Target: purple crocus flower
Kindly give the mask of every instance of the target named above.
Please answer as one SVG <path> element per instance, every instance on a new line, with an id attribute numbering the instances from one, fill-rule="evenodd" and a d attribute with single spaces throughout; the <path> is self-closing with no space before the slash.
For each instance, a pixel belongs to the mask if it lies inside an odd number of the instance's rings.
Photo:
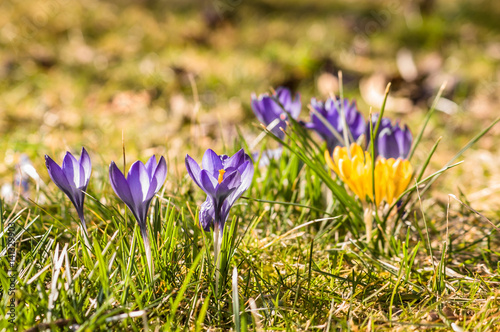
<path id="1" fill-rule="evenodd" d="M 199 220 L 203 230 L 208 231 L 212 225 L 218 231 L 222 233 L 224 226 L 229 214 L 230 209 L 235 202 L 249 187 L 252 181 L 254 170 L 253 162 L 249 156 L 241 149 L 231 157 L 224 155 L 217 155 L 213 150 L 208 149 L 202 158 L 202 170 L 194 159 L 187 155 L 185 160 L 187 171 L 193 180 L 207 195 L 206 201 L 202 204 L 199 216 Z"/>
<path id="2" fill-rule="evenodd" d="M 185 162 L 188 173 L 193 180 L 207 195 L 206 201 L 201 206 L 199 214 L 200 225 L 205 231 L 209 231 L 213 225 L 214 231 L 214 249 L 216 260 L 220 249 L 220 238 L 223 234 L 223 229 L 231 208 L 235 202 L 249 187 L 252 181 L 254 171 L 254 167 L 251 158 L 241 149 L 231 157 L 224 155 L 217 155 L 213 150 L 208 149 L 203 156 L 201 169 L 195 160 L 186 154 Z"/>
<path id="3" fill-rule="evenodd" d="M 382 118 L 378 132 L 375 136 L 375 150 L 376 156 L 378 155 L 386 159 L 391 158 L 398 159 L 396 158 L 407 159 L 411 149 L 413 136 L 406 125 L 402 129 L 398 123 L 392 125 L 390 118 Z M 375 128 L 378 116 L 379 115 L 375 115 L 372 121 Z M 367 137 L 369 137 L 369 131 L 367 131 Z"/>
<path id="4" fill-rule="evenodd" d="M 85 233 L 87 232 L 83 209 L 85 196 L 84 192 L 86 191 L 88 186 L 92 168 L 90 158 L 86 150 L 82 148 L 80 157 L 78 161 L 70 152 L 66 153 L 61 167 L 47 155 L 45 155 L 45 161 L 48 172 L 52 180 L 68 197 L 76 208 L 80 220 Z"/>
<path id="5" fill-rule="evenodd" d="M 145 165 L 140 160 L 132 164 L 126 178 L 114 162 L 111 162 L 109 171 L 110 181 L 114 191 L 117 195 L 128 207 L 138 222 L 143 240 L 151 276 L 154 275 L 154 268 L 152 262 L 150 245 L 147 230 L 147 213 L 152 199 L 165 182 L 167 171 L 167 166 L 164 158 L 162 156 L 157 164 L 155 156 L 152 156 Z"/>
<path id="6" fill-rule="evenodd" d="M 343 122 L 341 115 L 341 102 L 332 98 L 328 98 L 325 102 L 318 101 L 314 98 L 311 98 L 311 107 L 316 111 L 330 124 L 332 128 L 327 127 L 322 120 L 313 112 L 311 112 L 311 122 L 305 124 L 306 128 L 314 130 L 327 142 L 328 149 L 331 151 L 337 146 L 342 146 L 344 134 L 343 129 Z M 349 139 L 356 141 L 361 135 L 365 133 L 367 127 L 364 119 L 361 113 L 357 109 L 355 101 L 351 102 L 347 99 L 343 99 L 344 109 L 346 119 L 346 123 L 349 129 Z"/>
<path id="7" fill-rule="evenodd" d="M 280 129 L 280 127 L 286 130 L 286 120 L 288 119 L 288 115 L 295 119 L 299 116 L 301 109 L 300 95 L 297 93 L 293 99 L 289 89 L 280 86 L 270 97 L 268 94 L 262 94 L 257 98 L 255 94 L 253 94 L 251 103 L 252 109 L 260 122 L 267 126 L 275 121 L 277 122 L 271 130 L 275 135 L 281 139 L 284 139 L 284 134 Z"/>

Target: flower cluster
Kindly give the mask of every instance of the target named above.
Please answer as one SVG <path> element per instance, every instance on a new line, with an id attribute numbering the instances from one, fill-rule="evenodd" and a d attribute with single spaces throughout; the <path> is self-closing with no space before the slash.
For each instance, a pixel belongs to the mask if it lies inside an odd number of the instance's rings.
<path id="1" fill-rule="evenodd" d="M 239 197 L 248 189 L 252 181 L 254 170 L 251 158 L 241 150 L 231 157 L 224 155 L 218 155 L 209 148 L 204 155 L 202 162 L 203 169 L 188 155 L 186 155 L 186 167 L 189 174 L 194 181 L 207 195 L 206 201 L 202 204 L 199 216 L 200 226 L 208 232 L 213 226 L 214 230 L 216 255 L 220 246 L 220 238 L 223 234 L 223 230 L 231 208 Z M 126 178 L 114 162 L 110 162 L 109 177 L 112 188 L 118 197 L 126 204 L 138 223 L 143 241 L 151 278 L 154 274 L 154 268 L 147 226 L 147 215 L 152 200 L 164 184 L 167 173 L 167 165 L 163 157 L 157 162 L 156 157 L 152 156 L 145 165 L 140 160 L 133 163 Z M 81 158 L 77 160 L 70 152 L 66 153 L 61 167 L 46 155 L 46 164 L 50 177 L 54 182 L 68 197 L 75 207 L 82 224 L 83 230 L 87 233 L 84 215 L 84 200 L 91 173 L 91 163 L 90 158 L 86 150 L 82 148 Z"/>
<path id="2" fill-rule="evenodd" d="M 368 200 L 379 206 L 384 201 L 390 205 L 404 192 L 411 180 L 413 169 L 408 160 L 389 158 L 378 158 L 375 163 L 374 172 L 372 169 L 372 159 L 370 154 L 362 149 L 358 144 L 352 142 L 349 153 L 346 147 L 336 147 L 333 153 L 333 159 L 329 152 L 325 150 L 325 158 L 328 165 L 361 201 L 365 204 Z M 375 191 L 373 188 L 373 183 L 375 183 Z"/>
<path id="3" fill-rule="evenodd" d="M 370 130 L 375 130 L 378 118 L 378 114 L 373 117 L 371 125 L 358 110 L 356 102 L 346 99 L 328 98 L 325 102 L 312 98 L 311 103 L 310 121 L 304 124 L 305 128 L 315 131 L 326 143 L 325 158 L 329 166 L 360 200 L 366 203 L 369 200 L 379 206 L 383 201 L 391 205 L 404 191 L 410 182 L 413 170 L 408 160 L 412 144 L 412 135 L 407 126 L 401 127 L 399 123 L 393 124 L 389 118 L 380 119 L 379 128 L 373 134 L 374 141 L 375 167 L 372 167 L 372 159 L 369 151 L 364 151 L 362 146 L 370 147 Z M 291 93 L 288 89 L 280 87 L 273 96 L 263 95 L 258 98 L 252 97 L 252 107 L 258 119 L 267 126 L 274 121 L 278 123 L 281 128 L 286 129 L 286 114 L 291 114 L 295 119 L 300 113 L 300 103 L 297 96 L 296 102 L 292 102 Z M 283 132 L 271 129 L 272 133 L 283 139 Z M 346 148 L 346 143 L 350 143 L 350 151 Z M 375 182 L 375 191 L 372 187 Z"/>
<path id="4" fill-rule="evenodd" d="M 111 162 L 109 173 L 110 181 L 113 189 L 118 196 L 128 207 L 134 216 L 139 225 L 144 244 L 149 269 L 152 276 L 154 273 L 154 266 L 152 261 L 151 252 L 147 228 L 147 214 L 152 199 L 163 185 L 166 179 L 167 169 L 165 160 L 162 156 L 157 165 L 156 161 L 156 157 L 153 155 L 145 165 L 141 161 L 136 161 L 130 168 L 127 180 L 114 162 Z M 86 150 L 83 147 L 79 161 L 69 152 L 66 153 L 61 167 L 48 156 L 45 156 L 47 170 L 52 180 L 68 197 L 76 209 L 86 237 L 87 230 L 83 211 L 85 194 L 88 186 L 92 168 L 90 158 Z"/>
<path id="5" fill-rule="evenodd" d="M 325 159 L 329 166 L 363 203 L 374 202 L 378 207 L 383 201 L 390 205 L 404 192 L 410 181 L 413 171 L 408 159 L 413 138 L 407 127 L 401 128 L 399 124 L 394 124 L 387 118 L 381 119 L 379 127 L 374 136 L 375 159 L 357 143 L 369 141 L 371 128 L 375 124 L 368 124 L 358 110 L 355 102 L 344 99 L 329 98 L 324 102 L 312 98 L 311 103 L 311 121 L 303 124 L 305 128 L 316 131 L 326 143 Z M 225 225 L 231 208 L 252 183 L 254 168 L 251 158 L 242 149 L 230 157 L 226 155 L 219 155 L 209 148 L 203 156 L 201 166 L 187 154 L 185 160 L 187 172 L 193 180 L 207 195 L 199 210 L 199 224 L 206 231 L 214 230 L 214 249 L 216 258 L 219 251 Z M 138 223 L 143 240 L 150 273 L 152 278 L 154 269 L 147 227 L 147 216 L 152 199 L 162 187 L 167 175 L 167 167 L 165 159 L 152 156 L 145 165 L 139 161 L 133 163 L 126 177 L 113 161 L 109 168 L 109 178 L 114 192 L 126 204 Z M 61 167 L 46 155 L 46 165 L 50 176 L 54 182 L 69 198 L 75 207 L 86 235 L 86 226 L 83 206 L 92 168 L 90 158 L 83 147 L 79 161 L 68 151 Z M 282 139 L 290 118 L 297 119 L 301 110 L 300 94 L 294 96 L 287 88 L 279 88 L 270 95 L 252 96 L 252 109 L 257 117 L 273 134 Z M 277 152 L 269 153 L 267 159 L 279 156 L 282 150 L 280 146 Z M 349 149 L 344 146 L 351 142 Z"/>
<path id="6" fill-rule="evenodd" d="M 351 143 L 361 141 L 369 144 L 370 138 L 370 126 L 358 109 L 355 100 L 328 98 L 324 102 L 312 97 L 310 121 L 303 124 L 305 128 L 315 131 L 326 143 L 330 153 L 338 146 L 345 146 L 344 137 Z M 272 124 L 270 131 L 281 139 L 285 137 L 280 128 L 286 130 L 288 115 L 297 120 L 300 113 L 301 107 L 300 97 L 297 93 L 293 100 L 291 91 L 283 87 L 279 87 L 272 95 L 262 94 L 257 98 L 254 93 L 251 102 L 252 108 L 258 120 L 266 126 Z M 393 124 L 389 118 L 381 118 L 379 129 L 374 135 L 375 147 L 375 155 L 384 158 L 399 158 L 406 159 L 409 155 L 412 143 L 412 135 L 407 126 L 401 128 L 399 123 Z M 372 120 L 374 127 L 378 117 L 376 114 Z"/>

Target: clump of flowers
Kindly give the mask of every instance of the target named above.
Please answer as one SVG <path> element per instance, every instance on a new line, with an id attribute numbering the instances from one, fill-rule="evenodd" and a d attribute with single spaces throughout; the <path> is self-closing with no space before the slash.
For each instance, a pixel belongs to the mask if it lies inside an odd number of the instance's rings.
<path id="1" fill-rule="evenodd" d="M 407 189 L 413 174 L 413 169 L 408 159 L 411 153 L 413 137 L 407 126 L 401 127 L 398 121 L 394 125 L 390 119 L 376 115 L 367 122 L 358 109 L 355 101 L 344 98 L 337 98 L 333 96 L 323 101 L 312 98 L 310 105 L 310 122 L 297 121 L 306 128 L 315 131 L 323 140 L 326 144 L 325 158 L 328 165 L 351 191 L 359 198 L 365 211 L 365 221 L 368 240 L 371 232 L 372 212 L 383 211 L 385 206 L 393 206 L 398 197 Z M 300 111 L 300 103 L 296 102 L 292 103 L 289 91 L 281 88 L 273 96 L 263 95 L 258 98 L 252 95 L 252 108 L 258 119 L 267 125 L 274 121 L 282 130 L 286 128 L 288 114 L 296 119 Z M 284 138 L 283 132 L 275 130 L 275 126 L 268 126 L 269 130 L 280 139 Z M 307 163 L 311 161 L 300 151 L 295 152 Z"/>
<path id="2" fill-rule="evenodd" d="M 346 147 L 336 147 L 333 153 L 333 159 L 330 155 L 328 151 L 325 151 L 325 158 L 328 165 L 360 200 L 364 203 L 373 202 L 376 206 L 380 206 L 383 201 L 392 206 L 395 199 L 403 193 L 411 180 L 413 169 L 409 161 L 399 158 L 378 158 L 375 163 L 375 168 L 373 172 L 372 167 L 372 158 L 368 151 L 364 151 L 357 143 L 352 143 L 350 147 L 350 157 Z M 373 183 L 375 183 L 375 191 L 373 188 Z M 375 177 L 374 182 L 372 173 Z"/>
<path id="3" fill-rule="evenodd" d="M 328 150 L 325 151 L 325 159 L 328 165 L 335 173 L 362 202 L 365 212 L 365 221 L 368 241 L 371 237 L 372 219 L 372 213 L 373 209 L 380 208 L 384 202 L 390 206 L 407 189 L 412 177 L 413 169 L 409 161 L 401 158 L 390 158 L 378 157 L 375 162 L 375 167 L 373 167 L 372 160 L 370 153 L 364 150 L 356 143 L 352 143 L 349 150 L 345 147 L 335 147 L 333 154 L 333 159 Z"/>

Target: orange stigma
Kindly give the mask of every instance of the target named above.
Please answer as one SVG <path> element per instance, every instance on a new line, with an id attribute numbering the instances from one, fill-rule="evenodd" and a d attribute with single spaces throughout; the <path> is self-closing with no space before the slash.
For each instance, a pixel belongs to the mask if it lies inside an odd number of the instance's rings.
<path id="1" fill-rule="evenodd" d="M 226 171 L 222 169 L 220 170 L 219 171 L 218 183 L 220 184 L 223 180 L 223 176 Z"/>

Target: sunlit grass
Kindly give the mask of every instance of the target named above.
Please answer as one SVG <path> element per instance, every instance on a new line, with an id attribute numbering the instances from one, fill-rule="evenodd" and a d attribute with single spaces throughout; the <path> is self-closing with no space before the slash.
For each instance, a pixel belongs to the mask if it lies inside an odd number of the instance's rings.
<path id="1" fill-rule="evenodd" d="M 51 185 L 35 196 L 47 196 L 44 204 L 19 200 L 17 206 L 3 204 L 2 225 L 14 220 L 19 237 L 15 243 L 20 256 L 16 261 L 16 326 L 25 329 L 35 326 L 54 329 L 58 326 L 97 330 L 146 330 L 160 325 L 164 330 L 216 328 L 222 330 L 237 327 L 250 330 L 280 327 L 291 330 L 336 328 L 388 329 L 399 327 L 448 329 L 453 323 L 465 329 L 472 327 L 486 331 L 498 321 L 494 309 L 499 300 L 495 288 L 497 278 L 495 261 L 498 254 L 490 246 L 496 233 L 490 231 L 478 241 L 471 237 L 454 236 L 448 229 L 458 227 L 462 218 L 472 218 L 479 227 L 489 227 L 470 211 L 443 207 L 448 216 L 447 231 L 439 230 L 441 223 L 426 215 L 417 198 L 414 213 L 405 218 L 397 233 L 389 237 L 385 251 L 371 249 L 353 232 L 356 228 L 340 203 L 333 203 L 323 188 L 321 197 L 314 195 L 322 185 L 312 163 L 297 162 L 298 151 L 285 149 L 280 160 L 272 160 L 267 168 L 257 168 L 253 185 L 243 199 L 233 208 L 231 221 L 225 236 L 235 241 L 224 243 L 220 254 L 227 256 L 219 286 L 215 284 L 211 236 L 203 234 L 198 225 L 196 213 L 202 197 L 189 189 L 194 184 L 178 179 L 182 187 L 174 197 L 162 193 L 155 199 L 149 214 L 153 257 L 157 274 L 149 280 L 146 259 L 138 228 L 125 206 L 115 198 L 103 175 L 93 176 L 85 210 L 92 247 L 87 249 L 78 231 L 78 220 L 68 200 Z M 8 288 L 6 270 L 2 270 L 2 287 Z M 4 309 L 10 297 L 3 295 Z M 9 323 L 4 318 L 2 325 L 7 328 Z M 2 264 L 8 265 L 5 255 Z M 322 151 L 313 149 L 318 156 Z"/>

